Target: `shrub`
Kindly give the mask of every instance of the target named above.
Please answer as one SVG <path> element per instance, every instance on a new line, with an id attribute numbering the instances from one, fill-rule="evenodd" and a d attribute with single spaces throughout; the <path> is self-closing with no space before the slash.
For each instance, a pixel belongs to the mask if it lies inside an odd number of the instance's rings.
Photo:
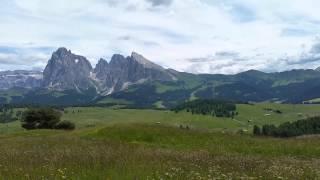
<path id="1" fill-rule="evenodd" d="M 275 125 L 264 125 L 262 128 L 262 134 L 266 136 L 273 136 L 271 135 L 276 134 L 277 128 Z"/>
<path id="2" fill-rule="evenodd" d="M 255 135 L 259 135 L 257 136 L 261 135 L 261 128 L 259 126 L 255 125 L 253 129 L 253 134 Z"/>
<path id="3" fill-rule="evenodd" d="M 55 129 L 59 129 L 70 130 L 74 130 L 75 128 L 75 124 L 69 121 L 64 120 L 64 121 L 59 122 L 55 127 Z"/>
<path id="4" fill-rule="evenodd" d="M 39 108 L 35 109 L 29 109 L 24 112 L 22 116 L 22 127 L 28 130 L 37 129 L 74 129 L 75 125 L 74 124 L 67 121 L 64 121 L 60 122 L 60 121 L 62 114 L 58 111 L 54 109 L 50 108 Z"/>
<path id="5" fill-rule="evenodd" d="M 22 118 L 22 127 L 26 129 L 53 129 L 58 122 L 60 121 L 61 115 L 59 112 L 53 109 L 49 108 L 41 108 L 39 109 L 30 109 L 24 112 Z"/>

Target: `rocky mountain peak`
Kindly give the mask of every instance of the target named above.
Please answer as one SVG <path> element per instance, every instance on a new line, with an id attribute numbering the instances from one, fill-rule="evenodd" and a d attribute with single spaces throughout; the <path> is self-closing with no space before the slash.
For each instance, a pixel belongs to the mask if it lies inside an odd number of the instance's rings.
<path id="1" fill-rule="evenodd" d="M 111 66 L 115 66 L 123 64 L 127 64 L 128 62 L 128 60 L 122 55 L 118 54 L 114 54 L 111 59 L 110 64 Z"/>
<path id="2" fill-rule="evenodd" d="M 130 59 L 135 61 L 142 65 L 146 68 L 156 69 L 160 70 L 164 70 L 164 68 L 152 62 L 141 55 L 135 52 L 132 52 Z"/>
<path id="3" fill-rule="evenodd" d="M 100 60 L 96 67 L 94 71 L 95 77 L 98 81 L 100 85 L 100 89 L 109 90 L 106 92 L 110 93 L 122 90 L 126 88 L 130 85 L 135 84 L 142 83 L 146 81 L 152 80 L 167 81 L 171 81 L 175 79 L 171 73 L 160 66 L 148 60 L 141 55 L 135 52 L 130 55 L 132 56 L 124 57 L 123 55 L 117 54 L 113 55 L 111 59 L 110 63 L 108 63 L 104 60 Z"/>
<path id="4" fill-rule="evenodd" d="M 83 92 L 91 88 L 95 88 L 99 93 L 104 95 L 123 90 L 129 86 L 135 84 L 139 84 L 148 81 L 170 81 L 175 80 L 175 74 L 148 60 L 138 53 L 134 52 L 128 57 L 118 54 L 113 55 L 109 63 L 104 59 L 101 58 L 94 69 L 92 67 L 88 59 L 83 56 L 75 54 L 66 48 L 62 47 L 54 51 L 41 76 L 41 73 L 21 72 L 9 72 L 0 74 L 0 80 L 5 79 L 4 84 L 0 86 L 6 87 L 9 81 L 15 80 L 16 83 L 11 86 L 15 86 L 30 87 L 25 84 L 27 83 L 32 82 L 31 87 L 38 87 L 56 90 L 76 90 L 79 92 Z M 19 81 L 17 80 L 23 79 L 23 81 Z"/>
<path id="5" fill-rule="evenodd" d="M 100 58 L 98 62 L 98 64 L 101 63 L 107 63 L 108 64 L 107 60 L 106 60 L 102 58 Z"/>
<path id="6" fill-rule="evenodd" d="M 72 53 L 71 50 L 67 50 L 67 49 L 63 47 L 54 52 L 49 62 L 49 64 L 51 60 L 52 63 L 61 63 L 71 68 L 73 66 L 77 66 L 81 67 L 85 66 L 85 68 L 93 69 L 89 61 L 83 56 L 77 55 Z"/>
<path id="7" fill-rule="evenodd" d="M 68 50 L 68 49 L 64 47 L 60 47 L 60 49 L 59 47 L 55 53 L 55 54 L 59 56 L 63 56 L 69 54 L 71 54 L 71 50 Z"/>
<path id="8" fill-rule="evenodd" d="M 100 59 L 97 64 L 96 67 L 96 68 L 107 67 L 109 66 L 109 64 L 105 59 L 101 58 Z"/>
<path id="9" fill-rule="evenodd" d="M 75 89 L 79 90 L 82 89 L 87 89 L 91 86 L 91 82 L 88 81 L 92 70 L 92 67 L 89 61 L 85 57 L 78 55 L 74 54 L 69 50 L 65 48 L 60 48 L 54 52 L 45 69 L 43 73 L 43 83 L 45 87 L 56 89 Z"/>
<path id="10" fill-rule="evenodd" d="M 98 62 L 94 70 L 95 78 L 98 77 L 103 78 L 107 78 L 108 74 L 108 70 L 107 69 L 109 68 L 109 64 L 105 59 L 101 58 Z"/>

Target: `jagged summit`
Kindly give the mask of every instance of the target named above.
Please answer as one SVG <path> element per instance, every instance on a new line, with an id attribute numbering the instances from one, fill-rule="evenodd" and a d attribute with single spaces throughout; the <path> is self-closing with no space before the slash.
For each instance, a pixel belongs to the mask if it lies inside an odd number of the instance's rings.
<path id="1" fill-rule="evenodd" d="M 142 83 L 146 81 L 154 80 L 165 81 L 171 81 L 175 78 L 166 70 L 160 66 L 153 63 L 145 58 L 141 55 L 137 53 L 133 52 L 130 56 L 126 57 L 122 55 L 118 54 L 114 54 L 111 59 L 110 63 L 105 62 L 107 61 L 100 60 L 94 70 L 95 76 L 99 82 L 100 88 L 106 90 L 110 93 L 122 90 L 133 84 Z"/>
<path id="2" fill-rule="evenodd" d="M 92 67 L 89 61 L 83 56 L 74 54 L 69 50 L 67 48 L 61 47 L 54 52 L 43 73 L 43 86 L 47 88 L 58 90 L 75 89 L 79 91 L 86 90 L 90 88 L 95 88 L 99 93 L 108 94 L 122 90 L 133 84 L 141 83 L 152 80 L 167 81 L 171 81 L 175 79 L 171 73 L 162 67 L 148 60 L 138 53 L 133 52 L 131 56 L 125 57 L 123 55 L 117 54 L 113 55 L 109 63 L 107 60 L 101 58 L 94 69 Z"/>
<path id="3" fill-rule="evenodd" d="M 108 64 L 107 60 L 106 60 L 102 58 L 100 58 L 98 62 L 98 64 L 101 63 L 107 63 Z"/>
<path id="4" fill-rule="evenodd" d="M 164 70 L 164 68 L 159 65 L 158 65 L 147 59 L 143 56 L 140 54 L 136 52 L 132 52 L 131 55 L 131 56 L 126 57 L 120 54 L 115 54 L 113 55 L 109 64 L 115 64 L 132 63 L 136 63 L 141 65 L 145 67 L 146 68 L 155 69 Z"/>
<path id="5" fill-rule="evenodd" d="M 112 65 L 120 64 L 125 63 L 127 63 L 128 60 L 122 55 L 120 54 L 114 54 L 111 59 L 109 64 Z"/>
<path id="6" fill-rule="evenodd" d="M 71 53 L 71 50 L 68 50 L 68 49 L 64 47 L 61 47 L 57 49 L 56 52 L 56 53 L 61 54 Z"/>
<path id="7" fill-rule="evenodd" d="M 136 52 L 132 52 L 131 56 L 126 57 L 120 54 L 114 54 L 109 62 L 101 57 L 94 69 L 86 57 L 72 53 L 71 51 L 64 47 L 61 47 L 54 51 L 45 68 L 40 78 L 36 77 L 30 80 L 31 75 L 28 74 L 28 80 L 25 78 L 24 82 L 28 82 L 35 79 L 31 87 L 38 87 L 61 91 L 66 90 L 76 90 L 79 92 L 93 88 L 99 93 L 104 95 L 123 90 L 130 86 L 130 85 L 143 83 L 147 81 L 172 81 L 176 80 L 176 74 L 152 62 Z M 7 75 L 4 78 L 8 79 L 10 73 L 4 73 Z M 22 86 L 30 87 L 29 86 L 19 83 Z M 5 86 L 12 87 L 11 86 L 4 84 L 1 86 Z M 14 75 L 20 75 L 16 71 Z M 7 83 L 9 81 L 2 81 Z"/>
<path id="8" fill-rule="evenodd" d="M 147 68 L 151 68 L 155 69 L 164 70 L 164 68 L 159 65 L 156 64 L 147 59 L 141 55 L 135 52 L 132 52 L 131 57 L 131 59 L 136 61 L 141 64 L 145 67 Z"/>
<path id="9" fill-rule="evenodd" d="M 89 77 L 92 70 L 92 67 L 89 61 L 83 56 L 78 55 L 74 54 L 69 50 L 65 48 L 60 48 L 53 53 L 51 58 L 48 63 L 43 73 L 43 87 L 61 90 L 68 89 L 76 89 L 78 90 L 83 89 L 87 89 L 92 86 L 90 80 L 89 82 Z"/>

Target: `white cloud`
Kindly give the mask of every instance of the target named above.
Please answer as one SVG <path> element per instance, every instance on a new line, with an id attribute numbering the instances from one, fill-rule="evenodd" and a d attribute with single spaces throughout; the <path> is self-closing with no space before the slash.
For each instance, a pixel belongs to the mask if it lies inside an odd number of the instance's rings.
<path id="1" fill-rule="evenodd" d="M 285 70 L 293 68 L 313 68 L 320 65 L 320 61 L 309 61 L 301 55 L 311 49 L 315 41 L 320 24 L 320 13 L 316 8 L 320 6 L 320 2 L 312 0 L 258 0 L 125 0 L 121 1 L 113 0 L 28 0 L 20 1 L 0 0 L 1 9 L 0 14 L 0 46 L 15 48 L 19 52 L 13 55 L 7 52 L 0 52 L 4 56 L 11 56 L 6 58 L 0 57 L 0 69 L 7 69 L 43 67 L 45 60 L 50 58 L 51 52 L 36 47 L 49 47 L 53 49 L 63 45 L 79 54 L 87 56 L 94 64 L 100 57 L 109 58 L 114 53 L 121 53 L 128 56 L 133 50 L 143 54 L 148 58 L 166 67 L 200 73 L 235 73 L 250 69 L 273 71 Z M 215 56 L 219 52 L 236 52 L 239 57 L 223 57 Z M 189 59 L 208 59 L 209 60 L 194 62 Z"/>

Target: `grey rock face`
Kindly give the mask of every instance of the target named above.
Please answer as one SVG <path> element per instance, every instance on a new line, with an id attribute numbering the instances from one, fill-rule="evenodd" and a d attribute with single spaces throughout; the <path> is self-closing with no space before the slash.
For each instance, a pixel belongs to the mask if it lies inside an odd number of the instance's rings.
<path id="1" fill-rule="evenodd" d="M 169 71 L 158 65 L 153 63 L 142 56 L 134 52 L 132 55 L 126 58 L 123 56 L 118 54 L 114 55 L 109 63 L 106 61 L 101 59 L 94 70 L 95 76 L 96 74 L 96 79 L 100 82 L 100 86 L 110 94 L 110 93 L 122 90 L 133 84 L 144 83 L 142 82 L 153 80 L 166 81 L 170 81 L 175 80 L 174 75 L 169 72 Z"/>
<path id="2" fill-rule="evenodd" d="M 16 71 L 12 72 L 0 73 L 0 89 L 3 88 L 9 89 L 16 86 L 30 88 L 39 87 L 57 90 L 76 90 L 80 92 L 89 88 L 95 88 L 97 92 L 103 95 L 110 94 L 127 88 L 128 86 L 154 80 L 165 81 L 170 81 L 175 80 L 175 73 L 160 66 L 146 59 L 142 56 L 133 52 L 131 56 L 125 57 L 121 55 L 114 54 L 109 64 L 105 59 L 100 59 L 94 70 L 89 61 L 83 56 L 73 54 L 71 51 L 64 48 L 60 48 L 55 52 L 53 53 L 43 73 L 39 72 Z"/>
<path id="3" fill-rule="evenodd" d="M 5 90 L 10 89 L 16 87 L 26 88 L 30 89 L 40 87 L 42 82 L 42 72 L 36 71 L 29 71 L 21 70 L 17 70 L 15 71 L 6 71 L 0 72 L 0 89 Z"/>
<path id="4" fill-rule="evenodd" d="M 54 52 L 45 69 L 43 73 L 43 86 L 47 88 L 58 90 L 75 89 L 79 91 L 90 88 L 94 86 L 90 78 L 91 73 L 92 71 L 92 67 L 89 61 L 85 57 L 73 54 L 71 51 L 64 48 L 60 48 L 55 52 Z"/>

